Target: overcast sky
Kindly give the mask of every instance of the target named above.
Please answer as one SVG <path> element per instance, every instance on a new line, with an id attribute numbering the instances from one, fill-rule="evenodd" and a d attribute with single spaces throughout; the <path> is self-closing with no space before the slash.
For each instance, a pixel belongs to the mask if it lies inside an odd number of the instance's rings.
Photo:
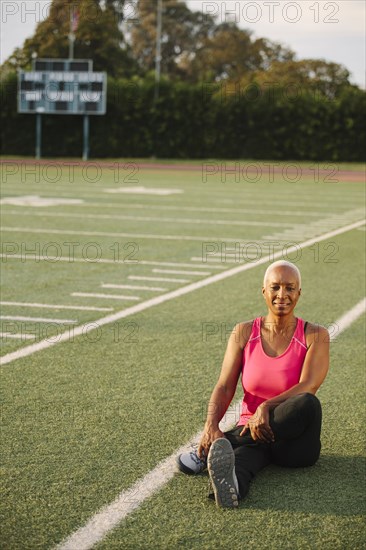
<path id="1" fill-rule="evenodd" d="M 264 37 L 283 43 L 295 51 L 299 59 L 308 58 L 320 58 L 345 65 L 351 73 L 351 81 L 365 88 L 366 12 L 366 0 L 299 0 L 295 1 L 285 0 L 253 0 L 229 1 L 187 0 L 190 9 L 218 15 L 218 21 L 228 20 L 237 22 L 240 27 L 252 30 L 254 37 Z M 37 23 L 46 17 L 51 0 L 1 0 L 1 28 L 0 57 L 1 63 L 11 54 L 15 47 L 21 46 L 26 38 L 33 34 Z M 131 0 L 132 7 L 136 0 Z"/>

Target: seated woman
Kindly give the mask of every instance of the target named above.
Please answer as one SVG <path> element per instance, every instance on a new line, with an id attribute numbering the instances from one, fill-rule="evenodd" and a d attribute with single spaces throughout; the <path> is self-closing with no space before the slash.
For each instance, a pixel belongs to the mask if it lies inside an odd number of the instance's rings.
<path id="1" fill-rule="evenodd" d="M 279 261 L 270 265 L 265 272 L 262 291 L 268 310 L 267 315 L 236 325 L 229 339 L 220 375 L 209 402 L 206 422 L 198 450 L 182 454 L 177 459 L 179 469 L 185 473 L 192 474 L 201 472 L 207 466 L 216 502 L 219 507 L 235 508 L 248 492 L 250 482 L 260 470 L 271 463 L 287 467 L 301 467 L 314 465 L 320 455 L 321 405 L 315 394 L 327 375 L 329 364 L 329 334 L 325 328 L 295 317 L 294 310 L 301 293 L 301 276 L 297 267 L 290 262 Z M 235 393 L 238 380 L 241 375 L 244 394 L 240 418 L 235 428 L 223 433 L 218 424 L 225 414 Z"/>

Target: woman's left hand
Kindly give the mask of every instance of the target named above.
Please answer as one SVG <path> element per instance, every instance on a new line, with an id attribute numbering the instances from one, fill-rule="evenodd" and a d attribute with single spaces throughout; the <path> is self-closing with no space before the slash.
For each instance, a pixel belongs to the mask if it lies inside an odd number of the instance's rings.
<path id="1" fill-rule="evenodd" d="M 254 415 L 252 416 L 244 427 L 240 434 L 242 437 L 249 429 L 252 438 L 256 441 L 261 441 L 269 443 L 274 441 L 274 435 L 269 423 L 269 409 L 264 405 L 266 404 L 261 404 L 257 409 Z"/>

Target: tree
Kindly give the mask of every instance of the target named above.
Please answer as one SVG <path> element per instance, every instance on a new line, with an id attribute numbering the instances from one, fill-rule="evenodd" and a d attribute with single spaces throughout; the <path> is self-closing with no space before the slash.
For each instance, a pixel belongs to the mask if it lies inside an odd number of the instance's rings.
<path id="1" fill-rule="evenodd" d="M 292 51 L 265 39 L 251 40 L 251 31 L 240 29 L 233 23 L 224 23 L 217 26 L 212 34 L 205 39 L 204 43 L 192 62 L 192 71 L 197 79 L 213 81 L 218 81 L 239 79 L 244 75 L 259 69 L 267 69 L 274 60 L 292 59 L 294 55 Z"/>
<path id="2" fill-rule="evenodd" d="M 90 58 L 94 60 L 94 70 L 106 70 L 110 76 L 130 76 L 136 72 L 137 66 L 134 62 L 128 45 L 120 28 L 125 0 L 62 0 L 52 0 L 49 16 L 37 26 L 34 36 L 26 40 L 22 48 L 15 50 L 6 63 L 8 68 L 29 68 L 33 57 L 50 58 L 67 58 L 69 54 L 69 46 L 68 37 L 70 30 L 70 14 L 73 9 L 78 16 L 74 54 L 76 58 Z"/>
<path id="3" fill-rule="evenodd" d="M 248 81 L 255 82 L 260 86 L 274 86 L 287 87 L 290 93 L 291 86 L 294 94 L 300 90 L 308 90 L 314 93 L 320 94 L 330 99 L 336 98 L 346 89 L 352 87 L 349 81 L 350 72 L 342 65 L 324 60 L 310 59 L 302 60 L 274 61 L 266 71 L 257 71 L 252 73 Z"/>
<path id="4" fill-rule="evenodd" d="M 184 2 L 177 0 L 163 0 L 162 52 L 161 69 L 164 74 L 172 78 L 189 78 L 191 62 L 209 34 L 213 32 L 215 25 L 214 18 L 206 16 L 201 12 L 191 12 Z M 156 32 L 157 22 L 157 4 L 155 0 L 139 0 L 137 7 L 137 17 L 131 26 L 131 45 L 134 56 L 141 70 L 145 73 L 153 70 L 155 65 L 156 45 L 157 36 Z"/>

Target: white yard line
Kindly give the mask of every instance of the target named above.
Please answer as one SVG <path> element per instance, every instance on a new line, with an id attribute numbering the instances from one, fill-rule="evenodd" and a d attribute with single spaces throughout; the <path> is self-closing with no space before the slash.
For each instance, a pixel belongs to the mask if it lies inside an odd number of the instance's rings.
<path id="1" fill-rule="evenodd" d="M 129 276 L 128 279 L 133 280 L 143 281 L 162 282 L 186 283 L 188 283 L 191 281 L 186 279 L 168 278 L 160 277 L 140 276 Z"/>
<path id="2" fill-rule="evenodd" d="M 219 240 L 220 241 L 225 241 L 225 243 L 241 243 L 246 244 L 247 241 L 243 241 L 242 237 L 238 238 L 219 236 L 201 236 L 154 234 L 115 232 L 81 231 L 77 229 L 73 230 L 63 230 L 38 228 L 4 226 L 0 228 L 1 232 L 20 232 L 38 234 L 47 234 L 69 235 L 93 237 L 95 236 L 104 237 L 110 237 L 136 239 L 163 240 L 182 241 L 206 241 L 210 242 Z M 127 263 L 129 262 L 119 261 L 109 260 L 110 263 Z M 8 254 L 9 258 L 17 256 L 14 254 Z M 50 261 L 49 257 L 45 257 L 46 260 Z M 66 259 L 71 263 L 70 258 Z M 7 256 L 2 253 L 2 257 Z"/>
<path id="3" fill-rule="evenodd" d="M 87 207 L 92 208 L 113 208 L 133 210 L 134 209 L 152 211 L 150 210 L 176 211 L 199 212 L 207 212 L 214 213 L 218 212 L 242 215 L 243 214 L 268 215 L 278 215 L 279 209 L 263 209 L 212 207 L 178 206 L 160 204 L 147 204 L 124 202 L 107 203 L 103 202 L 83 202 L 77 206 L 83 208 Z M 304 210 L 302 205 L 301 211 L 289 210 L 281 210 L 281 216 L 300 217 L 309 217 L 324 218 L 327 213 L 327 209 L 319 210 L 312 208 L 308 211 Z M 4 213 L 17 214 L 14 210 L 4 210 Z M 253 202 L 258 203 L 257 198 Z"/>
<path id="4" fill-rule="evenodd" d="M 201 262 L 207 265 L 208 263 L 211 269 L 211 262 L 217 262 L 221 260 L 225 264 L 243 264 L 251 260 L 255 260 L 258 256 L 243 254 L 242 255 L 238 252 L 236 253 L 232 252 L 230 254 L 226 251 L 221 254 L 216 254 L 211 257 L 206 257 L 205 261 L 203 261 L 202 257 L 191 257 L 191 261 Z M 274 249 L 278 249 L 278 247 L 274 247 Z"/>
<path id="5" fill-rule="evenodd" d="M 333 332 L 330 336 L 331 341 L 336 340 L 339 335 L 345 330 L 355 321 L 362 315 L 366 312 L 366 296 L 357 304 L 342 316 L 334 323 L 331 325 L 335 327 L 334 335 Z"/>
<path id="6" fill-rule="evenodd" d="M 288 223 L 267 221 L 268 222 L 237 220 L 220 220 L 189 218 L 170 218 L 146 216 L 140 216 L 97 214 L 82 214 L 83 219 L 98 219 L 109 220 L 154 222 L 178 224 L 186 224 L 213 225 L 244 226 L 267 227 L 290 227 L 297 224 L 289 222 Z M 17 212 L 17 216 L 32 216 L 49 217 L 53 218 L 57 217 L 64 218 L 73 218 L 80 219 L 80 213 L 52 212 L 22 212 Z"/>
<path id="7" fill-rule="evenodd" d="M 161 269 L 160 269 L 156 268 L 151 271 L 155 273 L 166 274 L 186 275 L 211 275 L 211 273 L 209 272 L 188 271 L 179 270 Z"/>
<path id="8" fill-rule="evenodd" d="M 273 198 L 261 201 L 261 206 L 271 208 L 298 207 L 299 203 L 304 206 L 308 207 L 312 210 L 315 202 L 310 192 L 308 196 L 304 195 L 298 195 L 296 201 L 285 200 L 280 198 Z M 101 201 L 99 206 L 103 206 L 103 199 L 111 198 L 107 195 L 105 195 L 103 189 L 95 189 L 77 186 L 73 186 L 73 193 L 80 190 L 77 194 L 79 199 Z M 202 197 L 209 196 L 211 201 L 216 201 L 220 207 L 223 204 L 234 204 L 236 208 L 241 204 L 237 199 L 222 199 L 222 191 L 218 190 L 214 191 L 211 189 L 207 188 L 207 193 L 201 193 Z M 355 197 L 345 197 L 340 194 L 332 197 L 332 206 L 337 205 L 341 207 L 347 204 L 352 205 L 363 199 L 363 195 L 359 193 L 355 193 Z M 258 189 L 246 193 L 242 205 L 246 207 L 251 204 L 258 206 Z M 13 194 L 17 193 L 17 196 L 23 196 L 24 192 L 24 183 L 18 185 L 14 183 L 8 186 L 8 192 Z M 57 193 L 57 198 L 70 198 L 70 191 L 60 191 L 52 185 L 48 195 Z M 45 193 L 45 188 L 42 184 L 37 187 L 33 182 L 32 187 L 32 192 L 37 193 L 41 195 Z M 317 192 L 317 197 L 319 201 L 329 199 L 329 194 Z M 129 202 L 139 198 L 126 196 L 124 197 L 116 197 L 116 200 L 124 199 Z M 317 202 L 315 207 L 319 208 L 322 205 Z M 69 190 L 69 186 L 63 186 L 65 189 Z M 146 196 L 147 201 L 151 198 Z M 6 184 L 3 184 L 4 191 Z M 326 207 L 323 212 L 326 214 Z M 365 183 L 360 181 L 359 184 Z"/>
<path id="9" fill-rule="evenodd" d="M 164 487 L 173 477 L 176 471 L 175 461 L 178 455 L 191 449 L 192 445 L 196 444 L 199 440 L 201 431 L 187 443 L 161 462 L 152 470 L 142 478 L 137 481 L 131 488 L 121 492 L 113 502 L 105 506 L 98 512 L 84 525 L 57 546 L 55 550 L 89 550 L 99 542 L 125 518 L 138 508 L 146 499 L 152 496 Z M 366 310 L 366 297 L 354 307 L 332 324 L 338 328 L 337 336 L 352 325 Z M 240 414 L 240 401 L 232 404 L 220 425 L 221 430 L 224 431 L 237 422 Z"/>
<path id="10" fill-rule="evenodd" d="M 178 449 L 171 455 L 162 461 L 152 470 L 146 475 L 135 483 L 131 488 L 121 493 L 117 497 L 111 504 L 105 506 L 90 519 L 86 525 L 78 530 L 55 548 L 55 550 L 89 550 L 119 524 L 123 518 L 130 514 L 141 505 L 143 501 L 152 496 L 166 485 L 173 477 L 177 471 L 176 462 L 176 457 L 180 454 L 192 450 L 199 442 L 201 435 L 201 430 L 185 444 Z M 239 410 L 238 403 L 234 403 L 228 410 L 224 418 L 220 423 L 220 428 L 224 431 L 230 429 L 239 416 Z"/>
<path id="11" fill-rule="evenodd" d="M 99 208 L 103 207 L 112 208 L 126 208 L 130 210 L 137 209 L 149 210 L 177 211 L 200 212 L 207 212 L 211 213 L 218 212 L 234 214 L 238 214 L 239 215 L 248 213 L 249 214 L 262 215 L 273 214 L 278 215 L 278 210 L 262 209 L 247 209 L 211 207 L 176 206 L 160 204 L 162 205 L 139 204 L 109 203 L 100 203 L 84 202 L 78 206 L 87 207 L 95 207 Z M 320 218 L 324 217 L 324 211 L 320 211 L 314 212 L 314 210 L 305 213 L 292 210 L 293 211 L 287 211 L 281 210 L 281 216 L 302 217 L 316 217 Z"/>
<path id="12" fill-rule="evenodd" d="M 113 311 L 113 308 L 105 307 L 82 306 L 64 305 L 51 304 L 31 303 L 18 302 L 4 301 L 0 301 L 0 305 L 13 306 L 28 307 L 33 308 L 56 309 L 74 310 L 87 311 L 98 311 L 102 312 Z"/>
<path id="13" fill-rule="evenodd" d="M 100 293 L 91 293 L 77 292 L 73 292 L 70 296 L 79 297 L 101 298 L 104 299 L 106 298 L 111 299 L 121 300 L 132 301 L 136 301 L 140 300 L 140 297 L 132 296 L 117 295 Z"/>
<path id="14" fill-rule="evenodd" d="M 5 332 L 0 332 L 0 338 L 8 339 L 7 338 L 26 340 L 30 340 L 35 338 L 35 335 L 25 334 L 18 333 L 20 334 Z"/>
<path id="15" fill-rule="evenodd" d="M 76 327 L 72 332 L 66 331 L 60 335 L 57 341 L 53 341 L 45 339 L 7 354 L 0 358 L 0 365 L 8 364 L 13 361 L 58 344 L 92 331 L 100 327 L 130 316 L 171 300 L 187 294 L 251 269 L 258 266 L 275 260 L 282 256 L 282 251 L 269 255 L 263 257 L 254 263 L 250 263 L 234 267 L 226 271 L 213 275 L 185 286 L 145 301 L 97 320 L 93 324 L 85 323 Z M 314 244 L 336 236 L 357 228 L 364 224 L 366 220 L 362 220 L 339 228 L 335 230 L 305 241 L 299 245 L 287 248 L 288 255 L 294 252 L 298 252 L 299 247 L 304 248 L 308 247 Z"/>
<path id="16" fill-rule="evenodd" d="M 203 266 L 194 265 L 193 263 L 186 263 L 168 262 L 146 261 L 142 261 L 138 260 L 138 264 L 140 265 L 144 265 L 174 267 L 186 267 L 190 268 L 194 267 L 196 269 L 207 269 L 207 266 L 203 265 Z M 210 265 L 210 269 L 222 270 L 225 269 L 225 266 L 217 264 L 215 265 Z M 219 240 L 223 239 L 220 236 Z"/>
<path id="17" fill-rule="evenodd" d="M 168 289 L 167 288 L 157 287 L 153 287 L 134 285 L 114 284 L 101 284 L 102 288 L 122 289 L 137 290 L 157 291 L 155 292 L 163 291 L 167 291 Z"/>
<path id="18" fill-rule="evenodd" d="M 106 258 L 98 258 L 95 260 L 88 260 L 84 258 L 76 258 L 73 256 L 57 256 L 51 263 L 62 262 L 66 262 L 70 264 L 76 263 L 93 264 L 91 263 L 102 264 L 113 264 L 136 265 L 157 265 L 169 267 L 194 267 L 198 269 L 205 269 L 208 267 L 191 264 L 172 262 L 154 262 L 146 260 L 110 260 Z M 27 252 L 25 250 L 23 254 L 1 253 L 0 258 L 4 258 L 4 263 L 8 260 L 14 259 L 26 261 L 27 259 L 32 260 L 35 258 L 40 261 L 50 262 L 50 258 L 42 254 L 38 254 L 38 252 Z M 210 269 L 225 269 L 225 266 L 219 265 L 210 265 Z"/>
<path id="19" fill-rule="evenodd" d="M 55 323 L 59 324 L 62 323 L 73 324 L 77 323 L 77 320 L 63 319 L 42 318 L 34 317 L 19 316 L 9 315 L 0 315 L 0 320 L 24 321 L 26 322 L 31 321 L 29 322 L 51 323 Z"/>

